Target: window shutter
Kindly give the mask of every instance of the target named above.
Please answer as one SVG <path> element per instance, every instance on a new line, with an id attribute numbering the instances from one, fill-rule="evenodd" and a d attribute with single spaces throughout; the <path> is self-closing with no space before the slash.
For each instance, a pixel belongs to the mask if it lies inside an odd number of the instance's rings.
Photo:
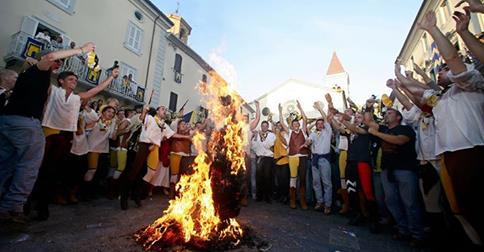
<path id="1" fill-rule="evenodd" d="M 22 22 L 20 30 L 21 31 L 30 35 L 34 36 L 36 35 L 35 33 L 37 29 L 39 23 L 37 20 L 33 18 L 28 16 L 24 16 Z"/>

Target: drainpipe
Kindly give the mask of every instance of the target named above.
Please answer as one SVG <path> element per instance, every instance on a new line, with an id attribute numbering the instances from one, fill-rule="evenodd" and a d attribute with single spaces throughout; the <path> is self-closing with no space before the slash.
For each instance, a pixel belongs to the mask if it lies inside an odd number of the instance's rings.
<path id="1" fill-rule="evenodd" d="M 154 40 L 155 30 L 156 26 L 156 22 L 161 18 L 161 15 L 158 15 L 155 19 L 154 21 L 152 33 L 150 48 L 148 61 L 147 68 L 146 76 L 145 80 L 145 84 L 144 87 L 146 91 L 147 86 L 150 69 L 151 60 L 152 56 L 152 52 Z"/>

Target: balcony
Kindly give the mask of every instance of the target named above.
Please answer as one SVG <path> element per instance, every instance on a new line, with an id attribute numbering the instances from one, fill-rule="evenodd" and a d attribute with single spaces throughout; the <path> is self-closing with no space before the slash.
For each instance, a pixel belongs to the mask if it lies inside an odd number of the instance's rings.
<path id="1" fill-rule="evenodd" d="M 4 57 L 7 67 L 18 66 L 22 65 L 26 57 L 35 57 L 35 54 L 45 49 L 59 50 L 45 41 L 39 40 L 23 32 L 18 32 L 12 36 L 7 53 Z M 83 88 L 88 89 L 93 87 L 107 78 L 107 69 L 102 67 L 99 72 L 95 72 L 89 69 L 82 56 L 73 56 L 67 59 L 66 59 L 60 71 L 73 71 L 78 77 L 78 84 Z M 104 91 L 108 93 L 107 95 L 126 101 L 127 103 L 138 104 L 142 104 L 144 100 L 144 88 L 140 87 L 134 83 L 129 83 L 123 82 L 122 76 L 120 76 L 112 82 Z"/>

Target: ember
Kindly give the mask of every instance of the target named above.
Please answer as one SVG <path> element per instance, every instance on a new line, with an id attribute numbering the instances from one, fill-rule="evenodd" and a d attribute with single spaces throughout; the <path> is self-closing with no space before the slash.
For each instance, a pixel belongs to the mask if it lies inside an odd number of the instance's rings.
<path id="1" fill-rule="evenodd" d="M 244 155 L 244 146 L 246 142 L 243 130 L 246 126 L 242 119 L 239 109 L 242 103 L 241 99 L 230 90 L 226 82 L 214 73 L 210 73 L 211 79 L 210 84 L 200 84 L 199 89 L 205 99 L 207 108 L 211 111 L 210 118 L 216 127 L 208 142 L 208 149 L 206 153 L 202 146 L 205 136 L 197 133 L 193 138 L 193 143 L 199 154 L 192 165 L 193 173 L 182 177 L 176 186 L 178 196 L 169 202 L 168 208 L 163 212 L 163 216 L 147 227 L 137 232 L 134 237 L 147 250 L 172 250 L 179 246 L 192 249 L 215 250 L 235 248 L 240 245 L 244 235 L 244 230 L 234 218 L 240 213 L 240 206 L 241 190 L 245 170 Z"/>

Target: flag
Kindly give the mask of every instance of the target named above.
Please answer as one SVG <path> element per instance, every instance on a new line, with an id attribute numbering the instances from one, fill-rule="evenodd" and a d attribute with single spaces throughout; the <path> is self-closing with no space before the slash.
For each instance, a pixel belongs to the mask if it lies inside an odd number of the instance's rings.
<path id="1" fill-rule="evenodd" d="M 443 60 L 439 52 L 436 44 L 435 41 L 431 43 L 431 58 L 434 72 L 436 75 L 439 71 L 439 67 L 442 65 L 443 61 Z"/>

